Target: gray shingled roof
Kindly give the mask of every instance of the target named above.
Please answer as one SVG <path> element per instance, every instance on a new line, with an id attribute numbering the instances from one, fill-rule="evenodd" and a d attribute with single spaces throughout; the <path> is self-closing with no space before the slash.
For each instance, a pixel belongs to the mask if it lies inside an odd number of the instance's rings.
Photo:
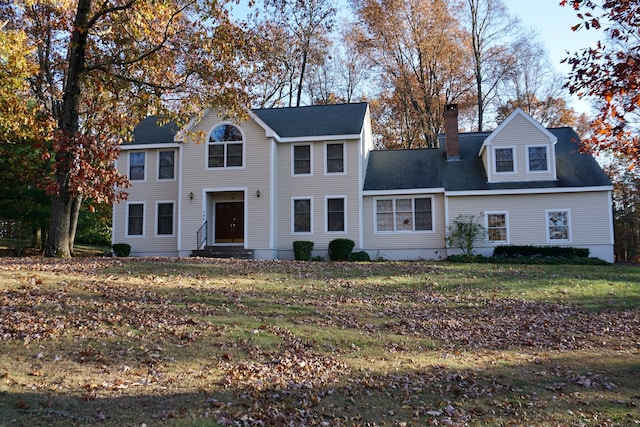
<path id="1" fill-rule="evenodd" d="M 126 143 L 127 145 L 132 144 L 146 144 L 169 143 L 174 142 L 174 135 L 178 132 L 179 128 L 176 122 L 170 122 L 161 126 L 158 125 L 158 116 L 149 116 L 140 122 L 135 128 L 133 132 L 133 137 L 131 141 Z"/>
<path id="2" fill-rule="evenodd" d="M 491 133 L 464 133 L 459 135 L 460 161 L 447 162 L 445 148 L 404 150 L 384 150 L 371 152 L 364 187 L 364 191 L 383 190 L 392 190 L 423 188 L 443 188 L 447 191 L 467 191 L 490 190 L 608 186 L 612 183 L 591 155 L 579 153 L 577 142 L 580 137 L 570 128 L 553 128 L 548 130 L 557 137 L 556 151 L 557 181 L 537 181 L 502 183 L 488 183 L 482 160 L 478 154 L 484 140 Z M 441 148 L 445 142 L 441 136 Z"/>
<path id="3" fill-rule="evenodd" d="M 367 106 L 366 102 L 349 104 L 321 105 L 285 108 L 259 109 L 252 110 L 261 120 L 282 138 L 310 137 L 317 136 L 359 135 L 363 127 Z M 132 140 L 126 144 L 152 144 L 173 142 L 175 134 L 179 129 L 175 122 L 171 122 L 162 126 L 157 125 L 158 116 L 149 116 L 139 123 L 134 130 Z"/>
<path id="4" fill-rule="evenodd" d="M 256 109 L 252 110 L 258 117 L 282 138 L 320 136 L 351 135 L 357 135 L 361 133 L 367 108 L 367 103 L 356 103 L 352 104 L 320 105 L 300 107 L 264 109 Z"/>

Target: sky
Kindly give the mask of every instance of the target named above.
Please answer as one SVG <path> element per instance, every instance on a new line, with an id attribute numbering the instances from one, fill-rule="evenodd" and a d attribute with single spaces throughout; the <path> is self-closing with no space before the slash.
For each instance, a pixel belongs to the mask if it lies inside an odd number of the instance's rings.
<path id="1" fill-rule="evenodd" d="M 601 34 L 593 30 L 581 29 L 575 32 L 571 30 L 572 26 L 577 24 L 581 21 L 576 16 L 576 12 L 569 6 L 563 7 L 559 6 L 560 0 L 540 0 L 536 1 L 526 0 L 505 0 L 512 15 L 517 16 L 520 20 L 523 27 L 535 30 L 538 38 L 546 47 L 549 54 L 549 59 L 556 69 L 563 75 L 567 75 L 570 69 L 569 65 L 561 63 L 562 59 L 568 56 L 566 52 L 572 53 L 595 44 Z M 589 103 L 577 99 L 577 97 L 571 97 L 571 106 L 580 112 L 588 113 L 590 109 Z"/>

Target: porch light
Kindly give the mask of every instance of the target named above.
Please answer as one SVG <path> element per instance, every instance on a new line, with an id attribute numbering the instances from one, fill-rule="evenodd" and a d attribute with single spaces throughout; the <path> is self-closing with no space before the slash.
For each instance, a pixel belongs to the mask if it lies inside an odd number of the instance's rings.
<path id="1" fill-rule="evenodd" d="M 193 200 L 194 198 L 194 193 L 192 192 L 190 192 L 189 196 L 190 200 Z"/>
<path id="2" fill-rule="evenodd" d="M 260 190 L 257 190 L 256 193 L 256 197 L 259 198 L 260 198 L 261 192 L 260 194 Z"/>

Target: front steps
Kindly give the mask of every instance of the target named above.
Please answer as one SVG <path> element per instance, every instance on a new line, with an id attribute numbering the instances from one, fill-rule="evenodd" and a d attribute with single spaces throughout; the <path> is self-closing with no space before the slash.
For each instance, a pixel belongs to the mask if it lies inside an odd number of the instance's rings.
<path id="1" fill-rule="evenodd" d="M 244 248 L 239 246 L 207 246 L 202 249 L 192 251 L 191 256 L 198 257 L 221 258 L 250 259 L 253 259 L 253 250 Z"/>

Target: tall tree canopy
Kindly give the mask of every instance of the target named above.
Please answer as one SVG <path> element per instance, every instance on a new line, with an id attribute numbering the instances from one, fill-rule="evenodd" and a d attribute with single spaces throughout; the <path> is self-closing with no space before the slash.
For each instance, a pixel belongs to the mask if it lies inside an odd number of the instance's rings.
<path id="1" fill-rule="evenodd" d="M 592 97 L 597 100 L 598 115 L 592 123 L 592 136 L 584 141 L 591 149 L 612 151 L 625 157 L 635 165 L 640 164 L 640 144 L 638 123 L 640 118 L 640 0 L 609 0 L 598 3 L 588 0 L 561 0 L 561 6 L 570 5 L 577 11 L 582 22 L 573 27 L 574 30 L 585 29 L 602 29 L 607 37 L 594 46 L 583 49 L 566 60 L 572 66 L 568 86 L 571 92 L 582 97 Z"/>
<path id="2" fill-rule="evenodd" d="M 385 107 L 377 112 L 393 114 L 390 118 L 379 117 L 377 123 L 396 123 L 393 127 L 383 127 L 379 130 L 382 134 L 386 146 L 410 148 L 417 147 L 436 147 L 438 143 L 437 136 L 441 129 L 444 105 L 461 97 L 470 86 L 471 74 L 467 67 L 467 39 L 460 24 L 451 14 L 448 0 L 353 0 L 356 12 L 361 21 L 361 46 L 380 71 L 383 103 Z"/>
<path id="3" fill-rule="evenodd" d="M 48 149 L 45 156 L 51 159 L 53 164 L 48 189 L 53 199 L 49 232 L 45 256 L 70 257 L 80 203 L 84 197 L 110 202 L 120 197 L 115 187 L 126 186 L 127 180 L 113 169 L 119 142 L 140 119 L 151 113 L 184 118 L 207 107 L 220 107 L 227 112 L 241 114 L 246 103 L 239 73 L 243 65 L 244 33 L 230 21 L 223 2 L 211 0 L 161 0 L 152 2 L 140 0 L 18 0 L 0 7 L 0 22 L 6 22 L 9 30 L 21 32 L 36 49 L 27 59 L 38 65 L 38 71 L 30 80 L 30 97 L 56 122 L 55 130 L 41 145 Z"/>

